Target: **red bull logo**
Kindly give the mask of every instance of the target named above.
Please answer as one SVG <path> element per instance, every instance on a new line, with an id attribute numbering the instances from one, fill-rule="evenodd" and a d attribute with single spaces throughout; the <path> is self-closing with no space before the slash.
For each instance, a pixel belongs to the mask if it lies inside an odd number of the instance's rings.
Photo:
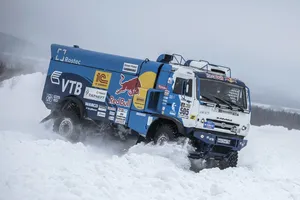
<path id="1" fill-rule="evenodd" d="M 115 94 L 118 94 L 128 92 L 126 93 L 130 96 L 136 95 L 134 94 L 139 94 L 139 89 L 141 86 L 140 79 L 139 81 L 138 77 L 133 78 L 127 81 L 124 81 L 125 77 L 123 74 L 121 74 L 119 83 L 121 87 L 121 88 L 116 91 Z"/>
<path id="2" fill-rule="evenodd" d="M 226 77 L 226 79 L 225 80 L 231 83 L 237 83 L 237 81 L 236 80 L 232 78 Z"/>

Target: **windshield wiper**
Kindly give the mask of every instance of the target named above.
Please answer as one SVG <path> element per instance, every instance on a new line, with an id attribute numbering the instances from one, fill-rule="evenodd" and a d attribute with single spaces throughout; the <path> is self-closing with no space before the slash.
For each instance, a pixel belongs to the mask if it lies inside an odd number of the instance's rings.
<path id="1" fill-rule="evenodd" d="M 218 97 L 214 95 L 210 95 L 212 96 L 216 99 L 226 104 L 227 106 L 228 104 L 228 106 L 232 111 L 233 109 L 233 108 L 229 102 L 225 100 L 223 100 L 223 99 Z"/>
<path id="2" fill-rule="evenodd" d="M 242 106 L 238 105 L 235 103 L 229 100 L 226 100 L 213 95 L 212 96 L 221 101 L 225 103 L 230 106 L 230 109 L 233 109 L 231 105 L 238 107 L 240 111 L 244 112 L 244 110 Z"/>
<path id="3" fill-rule="evenodd" d="M 203 95 L 200 96 L 203 97 L 203 98 L 215 103 L 216 103 L 216 105 L 220 106 L 218 102 L 213 99 L 208 97 L 209 96 Z"/>
<path id="4" fill-rule="evenodd" d="M 244 112 L 244 111 L 243 107 L 231 101 L 227 101 L 232 105 L 238 107 L 240 111 Z"/>

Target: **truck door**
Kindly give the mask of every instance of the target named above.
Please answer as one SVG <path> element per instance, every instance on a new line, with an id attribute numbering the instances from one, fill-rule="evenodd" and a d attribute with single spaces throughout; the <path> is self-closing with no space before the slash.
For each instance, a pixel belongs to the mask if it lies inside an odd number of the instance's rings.
<path id="1" fill-rule="evenodd" d="M 195 96 L 196 89 L 195 78 L 193 77 L 187 77 L 177 76 L 175 80 L 174 87 L 174 91 L 172 92 L 179 94 L 180 105 L 178 113 L 178 117 L 181 118 L 185 127 L 195 127 L 197 118 L 197 113 L 199 105 L 198 101 L 194 100 L 196 99 L 196 94 Z"/>

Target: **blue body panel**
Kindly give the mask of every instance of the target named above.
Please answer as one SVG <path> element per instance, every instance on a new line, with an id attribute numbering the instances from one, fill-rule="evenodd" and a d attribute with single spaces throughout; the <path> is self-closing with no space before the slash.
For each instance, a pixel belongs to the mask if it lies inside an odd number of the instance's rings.
<path id="1" fill-rule="evenodd" d="M 140 59 L 131 58 L 120 56 L 102 53 L 83 49 L 79 48 L 75 48 L 61 45 L 53 44 L 51 46 L 51 56 L 53 60 L 56 60 L 61 62 L 77 64 L 79 65 L 101 69 L 108 69 L 111 71 L 115 71 L 122 72 L 124 62 L 130 63 L 133 64 L 138 65 L 136 72 L 132 71 L 131 74 L 135 74 L 134 75 L 139 73 L 140 67 L 144 60 Z"/>
<path id="2" fill-rule="evenodd" d="M 131 110 L 144 111 L 148 88 L 154 88 L 157 73 L 163 64 L 156 62 L 125 57 L 101 53 L 75 48 L 59 45 L 51 45 L 51 59 L 47 75 L 42 99 L 48 109 L 53 109 L 55 105 L 68 96 L 75 96 L 85 104 L 87 117 L 96 120 L 107 120 L 124 125 L 128 125 L 129 114 Z M 164 69 L 171 69 L 170 66 Z M 135 124 L 130 125 L 135 127 Z"/>

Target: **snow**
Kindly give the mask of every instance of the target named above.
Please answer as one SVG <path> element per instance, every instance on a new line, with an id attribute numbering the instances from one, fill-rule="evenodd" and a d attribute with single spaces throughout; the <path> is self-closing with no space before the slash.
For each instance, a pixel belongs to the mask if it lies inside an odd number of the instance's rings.
<path id="1" fill-rule="evenodd" d="M 89 200 L 96 199 L 132 200 L 137 199 L 186 199 L 195 200 L 222 199 L 280 199 L 300 199 L 300 158 L 297 154 L 299 148 L 300 132 L 295 130 L 289 131 L 282 127 L 265 126 L 261 127 L 252 127 L 248 136 L 249 142 L 247 147 L 240 152 L 240 159 L 237 168 L 230 168 L 225 170 L 213 169 L 206 169 L 197 173 L 189 170 L 190 162 L 186 157 L 187 153 L 187 146 L 181 146 L 173 144 L 163 146 L 135 145 L 131 142 L 123 142 L 112 139 L 103 135 L 93 138 L 84 143 L 73 144 L 56 135 L 46 126 L 40 125 L 39 121 L 49 113 L 41 102 L 41 95 L 45 77 L 41 72 L 12 78 L 3 82 L 0 88 L 0 119 L 0 200 L 10 200 L 61 199 L 68 200 L 85 199 Z"/>

